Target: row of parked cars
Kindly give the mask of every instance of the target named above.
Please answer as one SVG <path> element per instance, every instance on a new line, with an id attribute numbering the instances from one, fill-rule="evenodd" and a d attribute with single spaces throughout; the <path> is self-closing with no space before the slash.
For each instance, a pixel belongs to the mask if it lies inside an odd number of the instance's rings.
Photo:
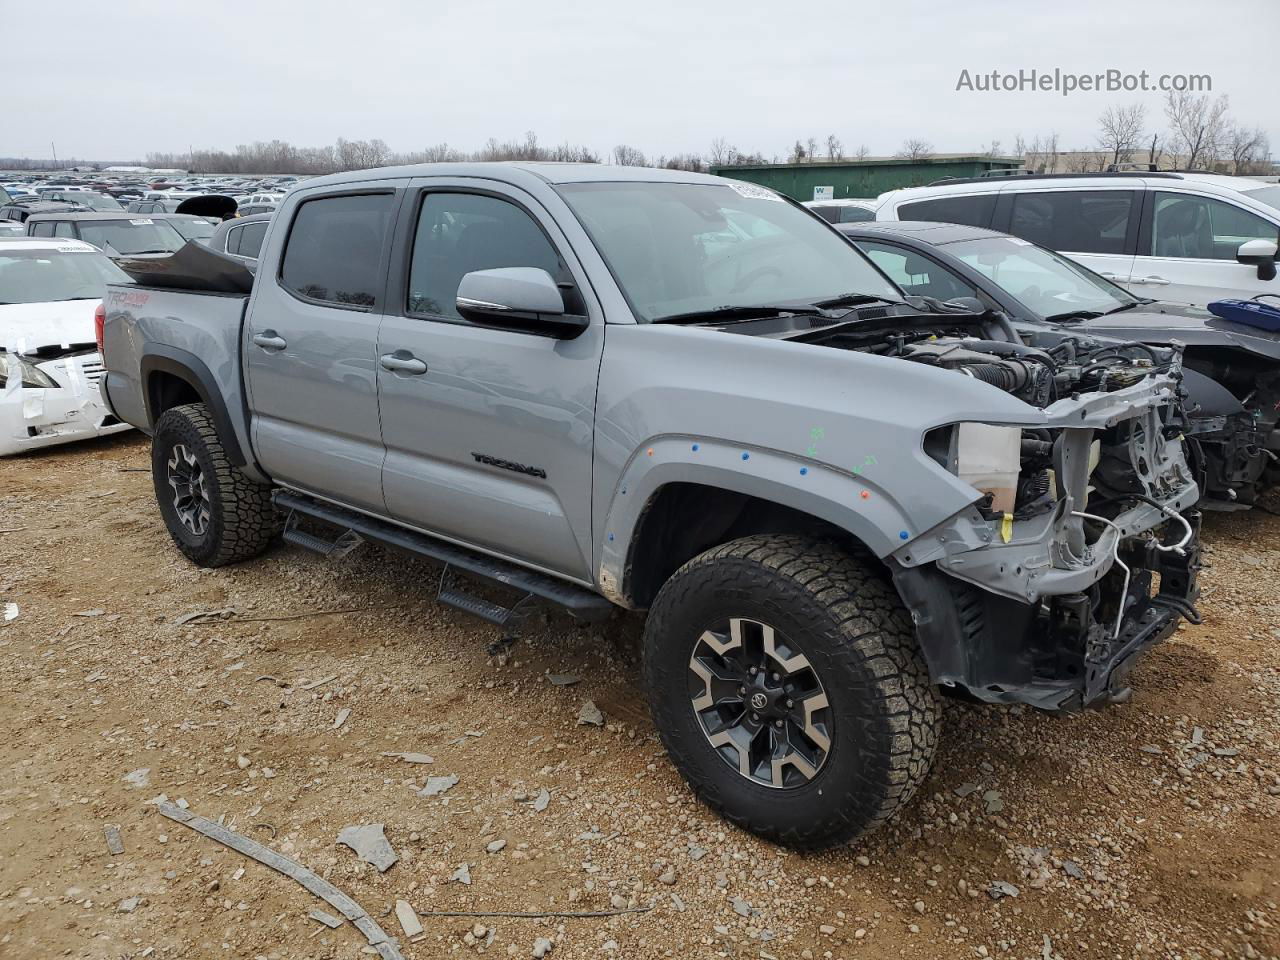
<path id="1" fill-rule="evenodd" d="M 1280 336 L 1264 310 L 1229 315 L 1138 296 L 1063 253 L 1012 232 L 1015 183 L 959 184 L 879 199 L 873 221 L 830 223 L 758 185 L 678 171 L 514 164 L 399 167 L 320 178 L 294 188 L 269 220 L 222 223 L 223 247 L 193 241 L 175 253 L 126 255 L 57 234 L 0 242 L 0 298 L 38 306 L 18 280 L 52 276 L 62 258 L 93 258 L 107 285 L 37 288 L 54 302 L 96 306 L 96 344 L 78 326 L 9 338 L 7 397 L 44 398 L 78 376 L 95 382 L 97 429 L 129 423 L 150 435 L 158 511 L 178 550 L 211 567 L 255 557 L 277 538 L 334 557 L 366 539 L 445 562 L 439 600 L 508 627 L 537 598 L 589 620 L 619 608 L 647 611 L 644 674 L 658 729 L 676 765 L 698 794 L 737 823 L 778 841 L 809 849 L 845 841 L 888 820 L 925 780 L 941 728 L 940 692 L 1061 712 L 1124 697 L 1135 660 L 1196 613 L 1201 508 L 1244 509 L 1279 478 Z M 922 204 L 965 195 L 994 194 L 987 223 L 939 223 Z M 1132 282 L 1149 181 L 1122 177 L 1138 234 L 1122 236 Z M 1262 258 L 1258 237 L 1225 234 L 1219 246 Z M 515 593 L 508 604 L 470 591 L 468 577 Z M 885 221 L 882 209 L 922 219 Z"/>

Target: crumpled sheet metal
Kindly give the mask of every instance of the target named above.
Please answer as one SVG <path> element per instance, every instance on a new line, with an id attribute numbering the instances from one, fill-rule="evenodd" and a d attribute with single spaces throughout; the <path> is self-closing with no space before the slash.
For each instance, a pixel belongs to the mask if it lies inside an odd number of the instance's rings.
<path id="1" fill-rule="evenodd" d="M 155 805 L 162 815 L 264 864 L 296 881 L 314 895 L 324 900 L 355 925 L 384 960 L 404 960 L 395 940 L 389 937 L 355 900 L 306 867 L 247 837 L 210 820 L 166 802 L 160 802 Z"/>

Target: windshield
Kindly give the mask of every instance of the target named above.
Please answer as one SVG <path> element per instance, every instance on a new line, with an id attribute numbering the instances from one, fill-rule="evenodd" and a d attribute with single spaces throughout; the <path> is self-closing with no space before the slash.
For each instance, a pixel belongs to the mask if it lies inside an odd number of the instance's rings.
<path id="1" fill-rule="evenodd" d="M 839 297 L 854 292 L 899 301 L 900 295 L 858 250 L 818 220 L 765 189 L 746 184 L 612 182 L 565 184 L 558 188 L 602 254 L 640 322 L 728 307 L 815 302 Z"/>
<path id="2" fill-rule="evenodd" d="M 1244 195 L 1270 206 L 1278 212 L 1280 212 L 1280 185 L 1270 185 L 1260 189 L 1243 191 Z"/>
<path id="3" fill-rule="evenodd" d="M 1079 313 L 1106 313 L 1135 304 L 1138 300 L 1121 288 L 1064 257 L 1020 239 L 1011 237 L 991 237 L 945 244 L 946 251 L 989 278 L 992 282 L 1018 299 L 1045 319 Z"/>
<path id="4" fill-rule="evenodd" d="M 216 228 L 215 224 L 205 219 L 176 219 L 167 222 L 187 240 L 204 240 L 212 236 Z"/>
<path id="5" fill-rule="evenodd" d="M 168 223 L 145 218 L 93 221 L 80 221 L 80 238 L 103 249 L 109 248 L 122 255 L 175 252 L 183 246 L 186 240 Z"/>
<path id="6" fill-rule="evenodd" d="M 65 252 L 46 248 L 46 250 L 0 251 L 0 304 L 26 304 L 81 299 L 98 299 L 104 296 L 106 283 L 131 283 L 130 278 L 105 255 L 89 252 Z"/>

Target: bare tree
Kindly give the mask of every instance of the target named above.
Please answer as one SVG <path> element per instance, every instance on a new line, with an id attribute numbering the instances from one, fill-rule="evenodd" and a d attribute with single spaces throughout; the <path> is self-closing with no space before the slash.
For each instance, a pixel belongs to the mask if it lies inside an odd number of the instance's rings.
<path id="1" fill-rule="evenodd" d="M 981 155 L 988 157 L 995 157 L 1000 155 L 1001 145 L 1001 141 L 997 139 L 993 139 L 986 145 L 982 148 Z"/>
<path id="2" fill-rule="evenodd" d="M 789 162 L 796 163 L 804 162 L 808 155 L 804 145 L 799 139 L 794 144 Z"/>
<path id="3" fill-rule="evenodd" d="M 1143 137 L 1145 124 L 1145 106 L 1139 103 L 1128 106 L 1109 106 L 1099 118 L 1100 130 L 1098 140 L 1100 149 L 1110 154 L 1110 164 L 1114 166 L 1130 162 Z"/>
<path id="4" fill-rule="evenodd" d="M 869 157 L 870 153 L 869 148 L 865 145 L 860 145 L 855 152 L 854 158 L 859 161 L 864 161 Z"/>
<path id="5" fill-rule="evenodd" d="M 613 161 L 615 165 L 624 166 L 635 166 L 642 167 L 648 165 L 644 153 L 637 148 L 623 144 L 613 147 Z"/>
<path id="6" fill-rule="evenodd" d="M 1169 91 L 1166 96 L 1165 113 L 1170 125 L 1170 140 L 1174 152 L 1181 155 L 1186 169 L 1193 169 L 1210 165 L 1218 159 L 1226 147 L 1227 134 L 1231 126 L 1228 100 L 1225 95 L 1213 99 L 1207 94 L 1197 96 L 1185 91 Z"/>
<path id="7" fill-rule="evenodd" d="M 1232 126 L 1227 139 L 1226 150 L 1233 174 L 1238 175 L 1262 172 L 1270 155 L 1269 139 L 1264 131 L 1256 127 L 1250 130 L 1240 126 Z"/>
<path id="8" fill-rule="evenodd" d="M 711 164 L 716 166 L 728 164 L 732 162 L 730 158 L 732 153 L 737 151 L 722 137 L 716 137 L 711 143 L 709 157 Z"/>
<path id="9" fill-rule="evenodd" d="M 807 159 L 811 162 L 817 157 L 818 147 L 818 141 L 813 137 L 811 136 L 806 139 Z"/>
<path id="10" fill-rule="evenodd" d="M 1148 169 L 1153 170 L 1158 169 L 1161 152 L 1159 148 L 1160 138 L 1158 133 L 1153 134 L 1151 144 L 1148 150 Z"/>
<path id="11" fill-rule="evenodd" d="M 837 161 L 843 159 L 843 153 L 842 155 L 843 146 L 840 140 L 833 134 L 829 134 L 826 140 L 826 148 L 828 159 L 833 161 Z"/>
<path id="12" fill-rule="evenodd" d="M 930 157 L 933 152 L 933 145 L 928 141 L 918 138 L 908 138 L 895 156 L 913 161 L 919 161 Z"/>

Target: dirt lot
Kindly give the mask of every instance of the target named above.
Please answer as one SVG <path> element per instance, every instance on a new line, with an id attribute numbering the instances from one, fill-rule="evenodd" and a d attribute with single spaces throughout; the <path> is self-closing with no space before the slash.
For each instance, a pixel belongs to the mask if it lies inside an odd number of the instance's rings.
<path id="1" fill-rule="evenodd" d="M 1280 950 L 1280 517 L 1262 512 L 1208 518 L 1203 627 L 1186 626 L 1139 667 L 1130 704 L 1068 718 L 949 703 L 946 737 L 926 789 L 898 823 L 854 848 L 801 857 L 730 827 L 694 802 L 661 751 L 638 688 L 634 618 L 591 629 L 552 615 L 503 656 L 487 652 L 498 631 L 433 603 L 438 568 L 365 547 L 338 563 L 280 546 L 258 561 L 214 572 L 194 569 L 171 546 L 153 506 L 146 441 L 126 436 L 0 463 L 0 604 L 17 603 L 18 617 L 0 624 L 0 957 L 356 958 L 367 945 L 350 923 L 332 930 L 306 918 L 321 903 L 292 881 L 159 815 L 153 801 L 161 793 L 299 860 L 342 888 L 401 941 L 405 958 L 485 955 L 531 957 L 538 937 L 552 941 L 549 957 L 914 958 L 1274 957 Z M 405 943 L 392 909 L 398 898 L 426 911 L 603 911 L 653 905 L 650 911 L 586 918 L 422 917 L 423 937 Z M 400 860 L 383 874 L 334 841 L 345 826 L 381 822 Z M 459 778 L 444 794 L 420 797 L 426 776 Z M 104 841 L 104 825 L 119 824 L 125 852 L 113 857 Z M 577 722 L 588 699 L 605 714 L 603 727 Z M 383 755 L 395 751 L 430 754 L 430 766 Z M 179 623 L 187 613 L 229 609 L 221 618 Z M 1019 895 L 992 899 L 994 882 L 1015 885 Z M 451 879 L 465 862 L 471 883 Z"/>

